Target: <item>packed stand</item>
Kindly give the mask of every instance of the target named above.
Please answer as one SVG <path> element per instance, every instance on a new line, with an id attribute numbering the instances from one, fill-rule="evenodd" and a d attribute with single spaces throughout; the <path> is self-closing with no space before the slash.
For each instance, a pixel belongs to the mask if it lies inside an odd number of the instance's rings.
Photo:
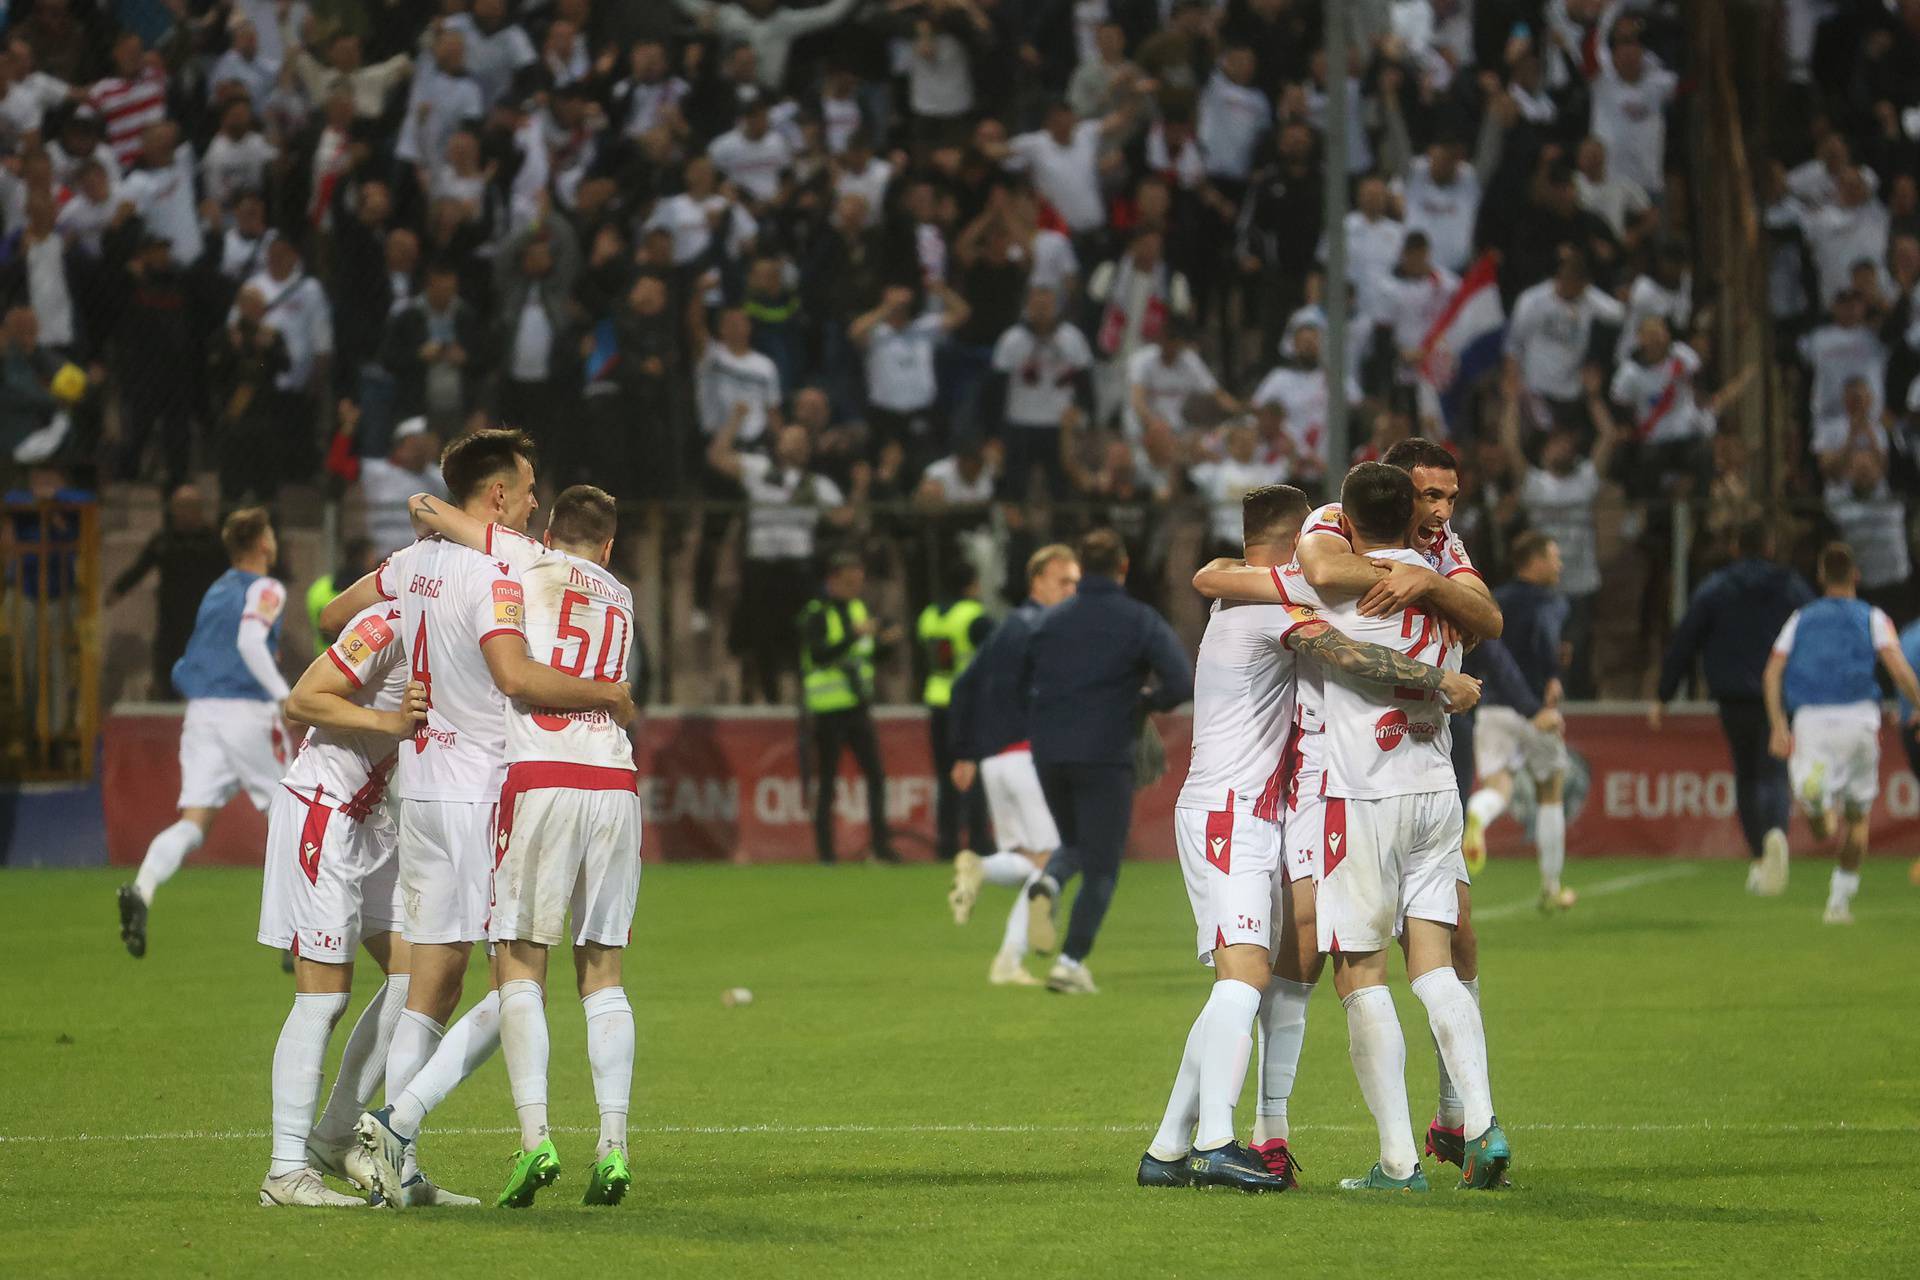
<path id="1" fill-rule="evenodd" d="M 1590 620 L 1601 575 L 1596 503 L 1643 500 L 1651 565 L 1670 499 L 1738 506 L 1740 441 L 1717 422 L 1753 407 L 1749 378 L 1715 356 L 1686 241 L 1682 6 L 1593 0 L 1373 0 L 1352 4 L 1348 101 L 1330 104 L 1320 0 L 828 0 L 824 3 L 566 0 L 229 1 L 99 9 L 83 0 L 23 0 L 9 12 L 0 112 L 12 158 L 0 175 L 7 443 L 18 459 L 98 466 L 106 478 L 176 487 L 213 470 L 223 510 L 322 479 L 358 488 L 376 553 L 405 538 L 404 495 L 432 485 L 435 443 L 484 420 L 524 426 L 541 444 L 543 485 L 590 479 L 626 499 L 708 500 L 700 518 L 665 522 L 692 550 L 690 626 L 712 627 L 721 564 L 736 565 L 743 597 L 799 606 L 833 545 L 888 549 L 911 609 L 936 595 L 943 561 L 966 555 L 997 585 L 1039 543 L 1096 522 L 1114 525 L 1132 548 L 1130 587 L 1160 604 L 1202 551 L 1235 547 L 1239 494 L 1275 480 L 1324 494 L 1346 466 L 1327 436 L 1329 398 L 1348 399 L 1355 459 L 1416 433 L 1448 441 L 1463 461 L 1459 529 L 1492 575 L 1518 531 L 1543 528 L 1560 541 L 1577 658 L 1569 692 L 1591 692 Z M 1808 368 L 1805 486 L 1863 552 L 1870 593 L 1908 579 L 1903 515 L 1920 338 L 1913 141 L 1920 119 L 1913 5 L 1786 3 L 1786 57 L 1812 109 L 1768 179 L 1774 321 Z M 1322 219 L 1325 131 L 1332 109 L 1346 113 L 1348 366 L 1329 379 Z M 776 696 L 791 646 L 735 625 L 748 693 Z"/>

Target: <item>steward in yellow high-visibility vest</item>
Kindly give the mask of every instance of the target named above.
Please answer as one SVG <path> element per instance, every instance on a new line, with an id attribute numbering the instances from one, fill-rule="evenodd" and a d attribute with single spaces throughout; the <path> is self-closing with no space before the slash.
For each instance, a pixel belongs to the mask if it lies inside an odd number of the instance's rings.
<path id="1" fill-rule="evenodd" d="M 815 758 L 814 828 L 817 854 L 822 862 L 834 862 L 833 801 L 842 751 L 851 749 L 866 781 L 871 851 L 876 860 L 896 861 L 885 819 L 885 782 L 872 715 L 876 652 L 898 640 L 899 628 L 876 621 L 860 596 L 864 586 L 864 565 L 856 552 L 839 552 L 829 559 L 824 594 L 810 601 L 800 614 L 802 687 Z"/>
<path id="2" fill-rule="evenodd" d="M 960 558 L 950 568 L 945 599 L 927 605 L 919 616 L 916 631 L 926 669 L 922 700 L 928 709 L 936 788 L 936 854 L 943 859 L 952 859 L 959 851 L 963 815 L 971 848 L 988 848 L 990 838 L 983 790 L 960 793 L 950 780 L 954 759 L 949 718 L 953 686 L 993 628 L 979 597 L 978 575 L 972 564 Z"/>

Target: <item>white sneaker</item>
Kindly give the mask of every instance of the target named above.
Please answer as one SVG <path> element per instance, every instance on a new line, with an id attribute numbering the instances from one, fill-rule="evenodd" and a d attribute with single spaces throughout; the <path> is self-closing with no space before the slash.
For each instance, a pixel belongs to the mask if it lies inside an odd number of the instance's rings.
<path id="1" fill-rule="evenodd" d="M 278 1177 L 268 1176 L 260 1186 L 260 1202 L 261 1206 L 349 1208 L 367 1208 L 366 1200 L 333 1191 L 325 1185 L 319 1172 L 311 1167 L 303 1167 L 295 1172 Z"/>
<path id="2" fill-rule="evenodd" d="M 1823 916 L 1823 922 L 1827 924 L 1849 925 L 1855 922 L 1851 912 L 1850 903 L 1844 902 L 1828 901 Z"/>
<path id="3" fill-rule="evenodd" d="M 1026 969 L 1020 956 L 1004 952 L 995 955 L 990 967 L 989 982 L 995 986 L 1038 986 L 1042 983 Z"/>
<path id="4" fill-rule="evenodd" d="M 1758 892 L 1765 896 L 1778 896 L 1786 891 L 1789 875 L 1789 847 L 1785 833 L 1776 828 L 1768 831 L 1763 839 L 1762 854 L 1759 864 L 1760 871 Z"/>
<path id="5" fill-rule="evenodd" d="M 954 882 L 948 896 L 948 902 L 956 925 L 965 925 L 969 919 L 983 882 L 982 859 L 975 851 L 963 849 L 956 854 L 954 861 Z"/>
<path id="6" fill-rule="evenodd" d="M 1764 896 L 1763 886 L 1764 880 L 1761 861 L 1757 859 L 1750 862 L 1745 883 L 1745 892 L 1750 895 Z"/>
<path id="7" fill-rule="evenodd" d="M 481 1203 L 479 1199 L 451 1192 L 434 1184 L 423 1174 L 416 1174 L 403 1188 L 407 1207 L 477 1207 Z"/>
<path id="8" fill-rule="evenodd" d="M 1031 951 L 1044 954 L 1053 952 L 1058 944 L 1057 924 L 1055 918 L 1059 885 L 1049 877 L 1042 875 L 1029 890 L 1028 944 Z"/>
<path id="9" fill-rule="evenodd" d="M 1055 963 L 1048 975 L 1046 985 L 1049 990 L 1061 994 L 1098 994 L 1098 989 L 1085 965 L 1070 962 L 1063 958 Z"/>
<path id="10" fill-rule="evenodd" d="M 306 1146 L 309 1164 L 324 1175 L 349 1183 L 364 1192 L 373 1192 L 373 1164 L 371 1158 L 357 1142 L 341 1146 L 322 1143 L 310 1137 Z"/>

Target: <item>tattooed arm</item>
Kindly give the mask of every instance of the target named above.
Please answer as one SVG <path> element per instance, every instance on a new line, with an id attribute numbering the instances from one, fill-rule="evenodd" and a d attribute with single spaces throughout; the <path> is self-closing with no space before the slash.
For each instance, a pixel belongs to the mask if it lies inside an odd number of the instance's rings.
<path id="1" fill-rule="evenodd" d="M 1439 690 L 1449 712 L 1470 710 L 1479 700 L 1480 681 L 1424 663 L 1379 645 L 1355 641 L 1321 621 L 1295 630 L 1287 642 L 1296 653 L 1307 654 L 1357 679 L 1389 688 Z"/>
<path id="2" fill-rule="evenodd" d="M 447 502 L 424 492 L 413 495 L 409 500 L 409 515 L 417 535 L 424 536 L 435 534 L 477 550 L 487 551 L 489 525 Z"/>

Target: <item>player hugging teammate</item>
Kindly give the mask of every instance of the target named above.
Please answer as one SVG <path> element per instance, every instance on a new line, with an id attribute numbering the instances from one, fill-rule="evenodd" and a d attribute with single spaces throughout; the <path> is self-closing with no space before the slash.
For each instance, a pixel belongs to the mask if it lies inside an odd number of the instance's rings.
<path id="1" fill-rule="evenodd" d="M 1328 954 L 1347 1015 L 1354 1068 L 1380 1133 L 1380 1163 L 1341 1185 L 1350 1190 L 1427 1189 L 1406 1125 L 1405 1046 L 1385 983 L 1386 948 L 1399 937 L 1416 994 L 1427 1007 L 1441 1069 L 1441 1104 L 1428 1133 L 1427 1153 L 1460 1165 L 1468 1187 L 1500 1186 L 1511 1155 L 1491 1109 L 1455 780 L 1446 711 L 1471 707 L 1478 685 L 1458 675 L 1460 648 L 1453 635 L 1498 635 L 1500 614 L 1447 525 L 1458 484 L 1446 451 L 1417 439 L 1348 474 L 1341 502 L 1306 514 L 1304 498 L 1248 495 L 1246 567 L 1216 561 L 1195 578 L 1204 593 L 1276 605 L 1264 621 L 1217 609 L 1203 644 L 1196 692 L 1194 760 L 1177 814 L 1181 858 L 1204 954 L 1211 948 L 1218 980 L 1191 1035 L 1165 1118 L 1139 1169 L 1142 1185 L 1229 1185 L 1257 1191 L 1291 1187 L 1297 1166 L 1287 1143 L 1287 1108 L 1302 1042 L 1307 999 Z M 1247 1066 L 1249 1017 L 1261 1032 L 1260 1112 L 1250 1153 L 1234 1145 L 1231 1111 Z"/>

